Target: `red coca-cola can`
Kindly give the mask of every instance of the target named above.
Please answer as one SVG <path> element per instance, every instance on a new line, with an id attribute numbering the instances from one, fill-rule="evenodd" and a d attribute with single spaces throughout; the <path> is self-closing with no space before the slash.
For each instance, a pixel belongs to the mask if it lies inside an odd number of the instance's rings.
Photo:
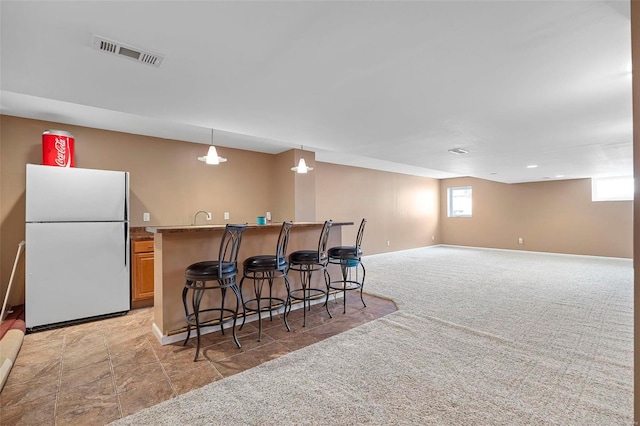
<path id="1" fill-rule="evenodd" d="M 74 154 L 74 136 L 68 132 L 57 130 L 46 130 L 42 136 L 42 143 L 43 165 L 57 166 L 62 167 L 75 167 Z"/>

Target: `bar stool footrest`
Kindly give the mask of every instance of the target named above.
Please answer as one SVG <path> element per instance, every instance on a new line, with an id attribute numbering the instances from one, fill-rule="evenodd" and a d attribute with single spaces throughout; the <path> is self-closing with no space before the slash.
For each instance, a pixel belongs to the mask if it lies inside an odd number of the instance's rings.
<path id="1" fill-rule="evenodd" d="M 249 313 L 266 312 L 273 311 L 277 309 L 286 305 L 286 300 L 281 298 L 273 297 L 266 297 L 260 299 L 262 306 L 262 301 L 267 303 L 259 309 L 257 307 L 257 299 L 249 299 L 244 302 L 245 316 Z M 250 304 L 255 304 L 255 308 L 251 308 Z"/>
<path id="2" fill-rule="evenodd" d="M 305 300 L 303 301 L 319 299 L 327 296 L 327 290 L 323 289 L 313 288 L 308 288 L 304 289 L 295 289 L 290 291 L 290 295 L 291 299 L 298 300 Z M 302 296 L 297 296 L 295 295 L 302 292 Z"/>
<path id="3" fill-rule="evenodd" d="M 227 313 L 230 315 L 222 318 L 216 318 L 203 321 L 199 321 L 200 327 L 213 326 L 218 325 L 222 325 L 233 321 L 235 316 L 235 311 L 231 309 L 223 308 L 225 309 L 217 308 L 210 308 L 206 309 L 201 309 L 199 312 L 199 317 L 202 317 L 204 313 L 210 312 Z M 187 315 L 186 320 L 191 326 L 196 326 L 195 313 L 191 313 Z"/>
<path id="4" fill-rule="evenodd" d="M 329 284 L 329 288 L 333 290 L 337 290 L 341 291 L 348 290 L 346 291 L 353 290 L 357 290 L 362 288 L 363 283 L 353 280 L 341 280 L 337 281 L 331 281 Z"/>

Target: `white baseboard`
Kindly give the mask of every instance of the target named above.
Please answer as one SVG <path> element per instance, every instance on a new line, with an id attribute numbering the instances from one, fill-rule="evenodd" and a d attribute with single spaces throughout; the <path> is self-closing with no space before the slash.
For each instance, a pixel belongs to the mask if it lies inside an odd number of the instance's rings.
<path id="1" fill-rule="evenodd" d="M 578 254 L 564 253 L 552 252 L 538 251 L 518 249 L 494 248 L 474 246 L 469 246 L 446 244 L 442 244 L 439 246 L 446 247 L 464 248 L 471 249 L 489 250 L 496 251 L 521 252 L 527 253 L 548 255 L 561 256 L 577 257 L 586 258 L 597 258 L 608 259 L 633 260 L 630 258 L 618 257 L 606 256 L 592 255 Z"/>

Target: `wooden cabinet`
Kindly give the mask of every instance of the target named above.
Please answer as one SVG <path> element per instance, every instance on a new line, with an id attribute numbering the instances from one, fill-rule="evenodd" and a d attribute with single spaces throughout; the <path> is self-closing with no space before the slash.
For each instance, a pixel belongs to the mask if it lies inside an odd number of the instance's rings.
<path id="1" fill-rule="evenodd" d="M 154 291 L 154 244 L 153 240 L 144 240 L 140 241 L 132 241 L 132 308 L 153 305 Z"/>

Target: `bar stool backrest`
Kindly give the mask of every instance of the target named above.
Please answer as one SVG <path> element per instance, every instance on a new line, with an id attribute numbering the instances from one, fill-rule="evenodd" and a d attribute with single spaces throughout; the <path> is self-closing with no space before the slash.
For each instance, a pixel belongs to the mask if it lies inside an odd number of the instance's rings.
<path id="1" fill-rule="evenodd" d="M 243 234 L 247 226 L 246 224 L 227 224 L 221 241 L 219 252 L 219 277 L 222 277 L 230 272 L 230 266 L 233 265 L 234 274 L 237 270 L 237 260 Z"/>
<path id="2" fill-rule="evenodd" d="M 333 222 L 332 220 L 328 220 L 324 223 L 319 240 L 318 249 L 318 263 L 325 263 L 328 259 L 327 250 L 327 246 L 330 230 L 332 226 Z"/>
<path id="3" fill-rule="evenodd" d="M 290 232 L 293 222 L 287 221 L 283 222 L 278 239 L 276 250 L 276 266 L 286 262 L 286 255 L 288 243 Z"/>
<path id="4" fill-rule="evenodd" d="M 367 222 L 366 218 L 363 218 L 360 225 L 357 236 L 356 241 L 356 248 L 359 252 L 361 250 L 361 246 L 364 233 L 365 226 Z"/>

